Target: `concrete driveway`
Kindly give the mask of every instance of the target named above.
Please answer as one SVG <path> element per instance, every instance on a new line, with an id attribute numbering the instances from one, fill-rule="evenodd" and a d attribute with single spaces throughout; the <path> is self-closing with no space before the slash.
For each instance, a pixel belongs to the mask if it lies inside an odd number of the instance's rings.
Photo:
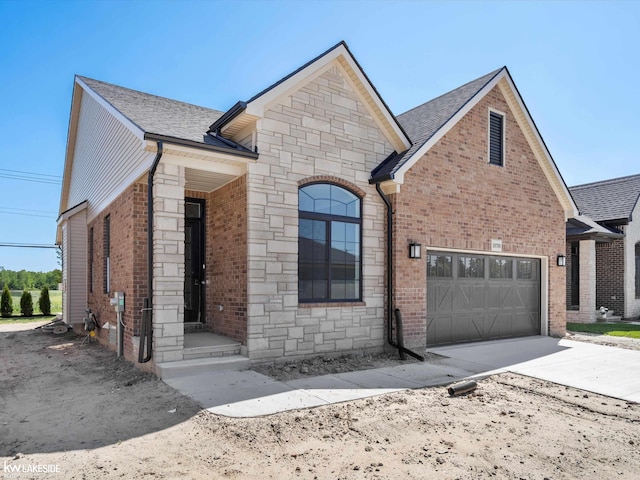
<path id="1" fill-rule="evenodd" d="M 166 379 L 166 383 L 194 399 L 203 407 L 214 413 L 234 417 L 262 416 L 289 410 L 312 407 L 351 400 L 408 389 L 445 385 L 469 378 L 480 378 L 500 372 L 513 372 L 629 401 L 640 402 L 640 376 L 633 373 L 640 371 L 640 351 L 636 351 L 548 337 L 535 336 L 515 339 L 475 343 L 428 349 L 431 354 L 425 363 L 411 363 L 390 367 L 307 378 L 284 382 L 249 370 L 241 371 L 224 370 Z"/>
<path id="2" fill-rule="evenodd" d="M 435 348 L 428 351 L 454 359 L 484 366 L 485 370 L 479 376 L 484 376 L 507 371 L 524 375 L 632 402 L 640 402 L 640 359 L 640 351 L 547 337 L 526 337 L 522 338 Z"/>

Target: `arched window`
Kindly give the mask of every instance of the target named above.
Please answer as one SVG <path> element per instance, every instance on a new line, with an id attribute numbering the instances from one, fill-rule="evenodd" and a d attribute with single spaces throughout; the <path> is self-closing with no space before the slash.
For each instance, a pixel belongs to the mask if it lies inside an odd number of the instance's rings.
<path id="1" fill-rule="evenodd" d="M 299 293 L 299 302 L 340 302 L 361 300 L 361 198 L 343 187 L 326 183 L 314 183 L 299 188 L 299 254 L 298 261 Z"/>

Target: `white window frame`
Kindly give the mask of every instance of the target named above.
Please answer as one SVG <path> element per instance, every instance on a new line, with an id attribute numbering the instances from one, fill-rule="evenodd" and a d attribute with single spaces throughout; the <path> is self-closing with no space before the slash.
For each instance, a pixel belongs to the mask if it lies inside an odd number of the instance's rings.
<path id="1" fill-rule="evenodd" d="M 507 115 L 506 113 L 493 108 L 489 107 L 487 117 L 487 162 L 488 164 L 500 167 L 505 167 L 506 163 L 506 121 Z M 502 116 L 502 152 L 501 165 L 497 165 L 491 162 L 491 113 L 493 113 Z"/>

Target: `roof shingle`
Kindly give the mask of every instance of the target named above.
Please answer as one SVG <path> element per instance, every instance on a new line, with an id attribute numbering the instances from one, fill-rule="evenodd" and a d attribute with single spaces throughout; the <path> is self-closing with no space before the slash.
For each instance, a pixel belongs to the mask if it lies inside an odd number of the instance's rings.
<path id="1" fill-rule="evenodd" d="M 237 150 L 217 138 L 207 134 L 209 125 L 221 116 L 223 112 L 134 90 L 85 77 L 78 76 L 78 78 L 145 133 L 155 134 L 180 139 Z"/>
<path id="2" fill-rule="evenodd" d="M 410 110 L 398 116 L 397 119 L 410 138 L 413 143 L 412 147 L 406 151 L 398 154 L 393 154 L 380 164 L 372 173 L 372 181 L 391 176 L 441 128 L 505 67 L 502 67 L 457 88 Z"/>
<path id="3" fill-rule="evenodd" d="M 632 213 L 640 196 L 640 175 L 635 175 L 575 186 L 569 189 L 581 213 L 598 222 L 617 221 L 626 223 L 632 220 Z"/>

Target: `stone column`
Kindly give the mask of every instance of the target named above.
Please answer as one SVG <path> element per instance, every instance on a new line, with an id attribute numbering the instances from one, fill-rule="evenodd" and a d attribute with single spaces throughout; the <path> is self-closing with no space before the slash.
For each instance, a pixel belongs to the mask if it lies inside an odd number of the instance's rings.
<path id="1" fill-rule="evenodd" d="M 184 252 L 184 220 L 185 168 L 160 162 L 154 177 L 153 200 L 154 215 L 153 234 L 153 312 L 154 358 L 156 363 L 182 360 L 184 340 L 184 277 L 185 273 Z"/>
<path id="2" fill-rule="evenodd" d="M 580 321 L 584 323 L 591 323 L 596 321 L 596 252 L 594 240 L 582 240 L 579 244 L 580 280 L 580 292 L 579 296 L 580 306 Z"/>

